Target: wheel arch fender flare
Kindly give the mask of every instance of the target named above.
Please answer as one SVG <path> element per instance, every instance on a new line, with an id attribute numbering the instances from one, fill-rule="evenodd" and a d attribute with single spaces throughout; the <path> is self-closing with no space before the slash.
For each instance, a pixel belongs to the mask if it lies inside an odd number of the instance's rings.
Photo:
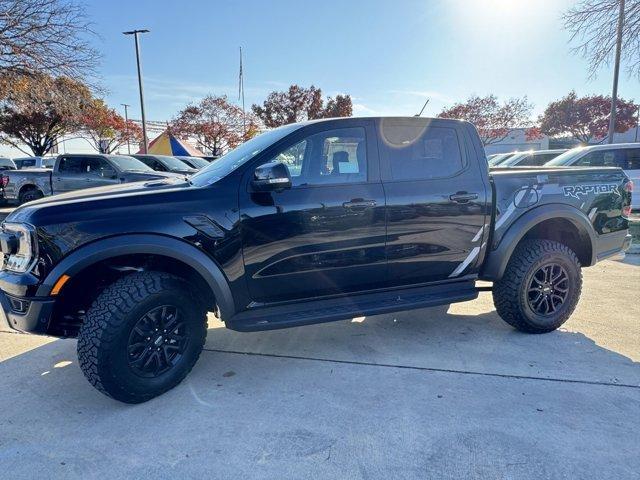
<path id="1" fill-rule="evenodd" d="M 489 252 L 480 276 L 481 279 L 492 280 L 498 280 L 503 276 L 510 258 L 518 244 L 532 228 L 545 221 L 553 219 L 560 219 L 569 221 L 575 226 L 584 241 L 589 242 L 590 253 L 590 259 L 587 266 L 595 264 L 597 259 L 596 252 L 597 235 L 589 219 L 583 212 L 576 208 L 565 204 L 547 204 L 528 211 L 518 218 L 508 229 L 503 236 L 497 248 Z"/>
<path id="2" fill-rule="evenodd" d="M 227 279 L 218 264 L 207 255 L 192 245 L 182 240 L 166 236 L 154 234 L 128 234 L 95 241 L 79 248 L 62 259 L 48 274 L 36 292 L 38 296 L 49 296 L 56 281 L 63 275 L 73 276 L 88 267 L 98 262 L 123 255 L 142 254 L 150 254 L 169 257 L 185 264 L 193 269 L 202 277 L 212 290 L 222 319 L 230 319 L 235 313 L 235 303 Z"/>

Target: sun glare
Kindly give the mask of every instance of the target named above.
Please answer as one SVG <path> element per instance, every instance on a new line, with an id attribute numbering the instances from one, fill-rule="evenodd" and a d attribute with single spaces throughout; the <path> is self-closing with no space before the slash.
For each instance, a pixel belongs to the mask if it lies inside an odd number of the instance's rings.
<path id="1" fill-rule="evenodd" d="M 489 21 L 498 22 L 513 21 L 517 19 L 525 19 L 531 13 L 540 8 L 540 2 L 533 0 L 458 0 L 456 3 L 456 14 L 462 17 L 478 22 L 484 22 Z"/>

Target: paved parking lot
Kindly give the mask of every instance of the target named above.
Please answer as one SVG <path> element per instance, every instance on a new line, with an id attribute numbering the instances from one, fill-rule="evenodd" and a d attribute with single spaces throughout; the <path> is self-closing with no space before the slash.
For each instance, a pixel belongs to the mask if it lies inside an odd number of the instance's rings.
<path id="1" fill-rule="evenodd" d="M 190 376 L 180 387 L 144 405 L 127 406 L 108 399 L 89 386 L 76 364 L 74 340 L 55 340 L 0 332 L 0 470 L 6 478 L 177 478 L 336 478 L 340 479 L 401 478 L 638 478 L 640 467 L 640 256 L 634 255 L 623 261 L 607 261 L 585 271 L 584 295 L 575 314 L 561 331 L 539 336 L 520 334 L 502 323 L 492 307 L 490 294 L 482 293 L 479 300 L 440 309 L 428 309 L 266 333 L 234 333 L 211 321 L 206 350 Z"/>

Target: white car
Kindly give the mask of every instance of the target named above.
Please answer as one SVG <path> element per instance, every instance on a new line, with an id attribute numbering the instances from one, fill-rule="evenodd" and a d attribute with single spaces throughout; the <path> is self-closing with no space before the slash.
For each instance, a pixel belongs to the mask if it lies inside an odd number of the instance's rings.
<path id="1" fill-rule="evenodd" d="M 632 210 L 640 209 L 640 143 L 624 143 L 620 144 L 595 145 L 571 149 L 545 164 L 545 166 L 592 166 L 596 167 L 609 166 L 622 168 L 627 176 L 634 182 L 635 187 L 632 198 Z"/>
<path id="2" fill-rule="evenodd" d="M 568 150 L 565 149 L 557 149 L 553 150 L 544 150 L 520 152 L 513 155 L 498 165 L 501 168 L 518 166 L 525 167 L 540 166 L 546 164 L 551 160 L 557 157 Z"/>

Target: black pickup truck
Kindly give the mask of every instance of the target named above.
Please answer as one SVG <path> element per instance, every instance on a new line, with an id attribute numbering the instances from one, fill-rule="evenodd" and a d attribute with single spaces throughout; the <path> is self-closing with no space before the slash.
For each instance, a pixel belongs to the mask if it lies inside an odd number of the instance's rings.
<path id="1" fill-rule="evenodd" d="M 294 124 L 268 131 L 235 149 L 188 179 L 171 179 L 90 189 L 31 202 L 9 214 L 1 228 L 0 316 L 15 330 L 78 338 L 79 365 L 91 383 L 102 392 L 123 402 L 140 403 L 177 385 L 193 367 L 203 347 L 207 331 L 206 312 L 214 312 L 230 329 L 247 331 L 282 328 L 471 300 L 478 296 L 477 279 L 493 281 L 493 296 L 498 314 L 513 327 L 529 333 L 550 332 L 564 323 L 574 310 L 582 290 L 581 269 L 623 251 L 629 245 L 628 220 L 632 183 L 618 168 L 545 168 L 490 170 L 478 134 L 471 124 L 451 120 L 416 118 L 348 118 Z"/>

